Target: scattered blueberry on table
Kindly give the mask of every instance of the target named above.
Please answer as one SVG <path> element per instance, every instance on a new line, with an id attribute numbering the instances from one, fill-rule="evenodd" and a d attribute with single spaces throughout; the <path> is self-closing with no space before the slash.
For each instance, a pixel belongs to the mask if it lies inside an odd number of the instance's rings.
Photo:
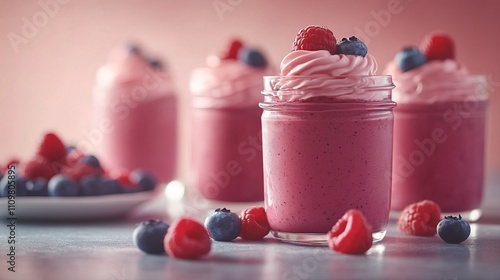
<path id="1" fill-rule="evenodd" d="M 446 216 L 438 223 L 437 228 L 437 232 L 440 238 L 447 243 L 458 244 L 464 241 L 469 237 L 471 230 L 469 223 L 461 217 L 460 213 L 458 217 L 450 216 Z"/>

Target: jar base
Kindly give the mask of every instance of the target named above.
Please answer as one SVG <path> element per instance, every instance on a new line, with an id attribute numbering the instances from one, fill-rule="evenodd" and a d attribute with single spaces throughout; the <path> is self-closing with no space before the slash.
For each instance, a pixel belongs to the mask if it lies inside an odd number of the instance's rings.
<path id="1" fill-rule="evenodd" d="M 275 231 L 271 230 L 271 234 L 277 239 L 283 242 L 299 245 L 314 246 L 328 246 L 327 239 L 327 234 L 311 233 L 295 233 Z M 373 243 L 377 243 L 383 240 L 387 232 L 384 228 L 384 230 L 372 233 Z"/>
<path id="2" fill-rule="evenodd" d="M 471 210 L 467 211 L 447 212 L 442 212 L 441 215 L 442 217 L 447 216 L 457 216 L 460 214 L 463 219 L 469 222 L 477 222 L 480 218 L 482 214 L 482 210 L 478 208 Z M 390 214 L 390 218 L 398 221 L 401 211 L 399 211 L 391 210 Z"/>

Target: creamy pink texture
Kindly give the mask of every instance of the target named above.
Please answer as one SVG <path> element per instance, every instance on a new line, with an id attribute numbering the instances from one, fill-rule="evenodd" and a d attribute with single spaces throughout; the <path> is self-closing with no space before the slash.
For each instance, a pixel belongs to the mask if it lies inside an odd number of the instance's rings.
<path id="1" fill-rule="evenodd" d="M 275 92 L 277 101 L 289 101 L 302 100 L 320 96 L 333 97 L 341 99 L 346 98 L 352 100 L 377 100 L 376 94 L 372 91 L 368 91 L 365 89 L 374 85 L 374 79 L 370 79 L 376 73 L 377 65 L 375 58 L 369 54 L 364 57 L 351 55 L 332 55 L 327 51 L 311 51 L 299 50 L 291 52 L 285 56 L 281 63 L 281 77 L 275 79 L 275 80 L 265 84 L 265 92 Z M 365 80 L 361 77 L 367 77 Z"/>
<path id="2" fill-rule="evenodd" d="M 395 63 L 391 61 L 385 72 L 392 75 L 396 87 L 393 91 L 393 98 L 398 104 L 394 111 L 394 140 L 393 175 L 391 209 L 399 211 L 411 203 L 427 199 L 432 200 L 439 204 L 442 211 L 448 213 L 461 212 L 463 216 L 469 211 L 479 208 L 482 200 L 483 180 L 485 117 L 487 94 L 485 81 L 479 76 L 471 76 L 465 67 L 454 59 L 428 61 L 423 65 L 403 73 Z"/>
<path id="3" fill-rule="evenodd" d="M 191 115 L 193 122 L 190 185 L 197 194 L 209 199 L 223 201 L 238 202 L 259 201 L 263 200 L 263 175 L 261 145 L 261 124 L 260 117 L 262 113 L 258 105 L 261 100 L 262 77 L 274 73 L 273 67 L 254 68 L 238 60 L 228 59 L 222 60 L 214 56 L 208 56 L 206 67 L 201 67 L 192 71 L 190 82 L 190 91 L 192 95 L 192 102 Z"/>
<path id="4" fill-rule="evenodd" d="M 391 205 L 393 210 L 400 211 L 409 204 L 426 199 L 430 199 L 438 204 L 443 212 L 450 213 L 466 212 L 480 207 L 483 193 L 485 115 L 486 101 L 477 102 L 475 110 L 453 111 L 453 108 L 464 108 L 464 101 L 449 101 L 429 104 L 407 103 L 399 104 L 394 111 L 394 146 L 392 196 Z"/>
<path id="5" fill-rule="evenodd" d="M 121 45 L 110 53 L 107 63 L 98 70 L 94 90 L 94 127 L 89 137 L 96 146 L 100 159 L 107 170 L 111 172 L 125 169 L 130 171 L 139 168 L 152 172 L 159 182 L 168 182 L 175 178 L 176 172 L 177 126 L 177 98 L 172 88 L 168 73 L 162 70 L 152 68 L 141 54 L 131 52 Z"/>
<path id="6" fill-rule="evenodd" d="M 283 58 L 280 68 L 281 68 L 281 76 L 307 76 L 318 75 L 341 76 L 358 76 L 375 75 L 377 68 L 377 64 L 375 58 L 367 53 L 366 57 L 350 55 L 331 55 L 327 50 L 313 51 L 299 50 L 291 52 Z"/>
<path id="7" fill-rule="evenodd" d="M 393 120 L 391 106 L 383 105 L 383 110 L 367 110 L 367 103 L 330 103 L 327 110 L 320 104 L 299 103 L 300 110 L 291 107 L 295 104 L 281 103 L 279 109 L 265 110 L 262 117 L 263 129 L 263 152 L 266 210 L 268 220 L 273 231 L 300 233 L 326 233 L 347 210 L 355 208 L 363 212 L 375 232 L 384 230 L 389 217 L 391 160 Z"/>
<path id="8" fill-rule="evenodd" d="M 245 64 L 240 61 L 231 59 L 223 60 L 219 60 L 213 57 L 209 57 L 207 66 L 198 68 L 192 71 L 189 85 L 190 91 L 193 96 L 193 105 L 196 107 L 231 107 L 256 106 L 262 97 L 260 93 L 262 86 L 262 77 L 268 75 L 273 74 L 273 69 L 269 67 L 259 68 L 252 67 Z"/>
<path id="9" fill-rule="evenodd" d="M 154 69 L 150 67 L 142 56 L 138 54 L 129 53 L 127 49 L 121 46 L 113 50 L 108 57 L 107 63 L 98 69 L 96 77 L 96 82 L 94 90 L 94 98 L 99 99 L 103 98 L 111 101 L 124 98 L 125 97 L 142 101 L 147 100 L 151 100 L 162 97 L 166 94 L 174 94 L 171 81 L 169 74 L 165 71 Z M 134 90 L 120 92 L 116 91 L 112 92 L 107 91 L 112 88 L 125 88 Z"/>
<path id="10" fill-rule="evenodd" d="M 265 110 L 262 116 L 263 132 L 263 153 L 266 213 L 274 235 L 294 233 L 301 235 L 326 233 L 348 209 L 361 209 L 377 234 L 383 232 L 388 222 L 390 201 L 390 182 L 393 120 L 390 96 L 393 87 L 390 76 L 375 76 L 377 64 L 373 56 L 332 55 L 327 51 L 306 51 L 301 50 L 291 52 L 282 60 L 280 77 L 265 77 L 263 93 L 265 100 L 260 106 Z"/>
<path id="11" fill-rule="evenodd" d="M 487 96 L 480 87 L 484 86 L 479 77 L 475 77 L 470 75 L 466 67 L 454 60 L 449 59 L 442 61 L 435 60 L 428 62 L 421 66 L 403 73 L 394 62 L 391 62 L 386 69 L 386 73 L 393 76 L 393 81 L 396 87 L 393 93 L 393 100 L 399 103 L 432 103 L 440 101 L 460 101 L 472 96 L 478 100 L 486 100 Z"/>

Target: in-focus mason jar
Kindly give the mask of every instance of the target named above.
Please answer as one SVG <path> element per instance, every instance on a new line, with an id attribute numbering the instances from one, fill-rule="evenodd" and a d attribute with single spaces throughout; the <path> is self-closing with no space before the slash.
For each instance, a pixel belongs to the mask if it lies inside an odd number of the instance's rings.
<path id="1" fill-rule="evenodd" d="M 373 229 L 374 241 L 383 240 L 389 219 L 391 187 L 393 123 L 393 109 L 395 104 L 391 99 L 391 91 L 394 87 L 390 76 L 355 76 L 343 77 L 319 76 L 296 76 L 290 77 L 272 76 L 264 77 L 264 101 L 259 105 L 263 109 L 262 126 L 265 198 L 265 206 L 272 233 L 276 238 L 293 243 L 316 244 L 326 244 L 326 234 L 348 209 L 358 209 L 364 214 Z"/>
<path id="2" fill-rule="evenodd" d="M 460 215 L 469 221 L 476 221 L 481 215 L 480 208 L 483 194 L 485 129 L 485 119 L 487 103 L 487 89 L 484 76 L 465 77 L 456 87 L 439 80 L 439 88 L 437 83 L 411 87 L 406 84 L 397 85 L 394 91 L 402 99 L 395 110 L 393 179 L 392 210 L 400 211 L 409 204 L 426 199 L 436 202 L 445 215 Z"/>

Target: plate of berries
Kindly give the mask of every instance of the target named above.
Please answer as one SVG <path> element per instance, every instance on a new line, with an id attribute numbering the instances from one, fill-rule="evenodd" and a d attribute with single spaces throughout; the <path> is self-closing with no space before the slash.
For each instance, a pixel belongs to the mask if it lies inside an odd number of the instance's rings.
<path id="1" fill-rule="evenodd" d="M 33 220 L 66 220 L 71 221 L 89 219 L 106 219 L 122 217 L 136 206 L 153 198 L 156 193 L 157 180 L 146 170 L 138 169 L 130 171 L 108 172 L 101 165 L 96 156 L 82 153 L 73 147 L 66 147 L 55 133 L 46 133 L 35 155 L 27 161 L 11 160 L 0 169 L 0 217 L 4 218 L 8 217 Z"/>

